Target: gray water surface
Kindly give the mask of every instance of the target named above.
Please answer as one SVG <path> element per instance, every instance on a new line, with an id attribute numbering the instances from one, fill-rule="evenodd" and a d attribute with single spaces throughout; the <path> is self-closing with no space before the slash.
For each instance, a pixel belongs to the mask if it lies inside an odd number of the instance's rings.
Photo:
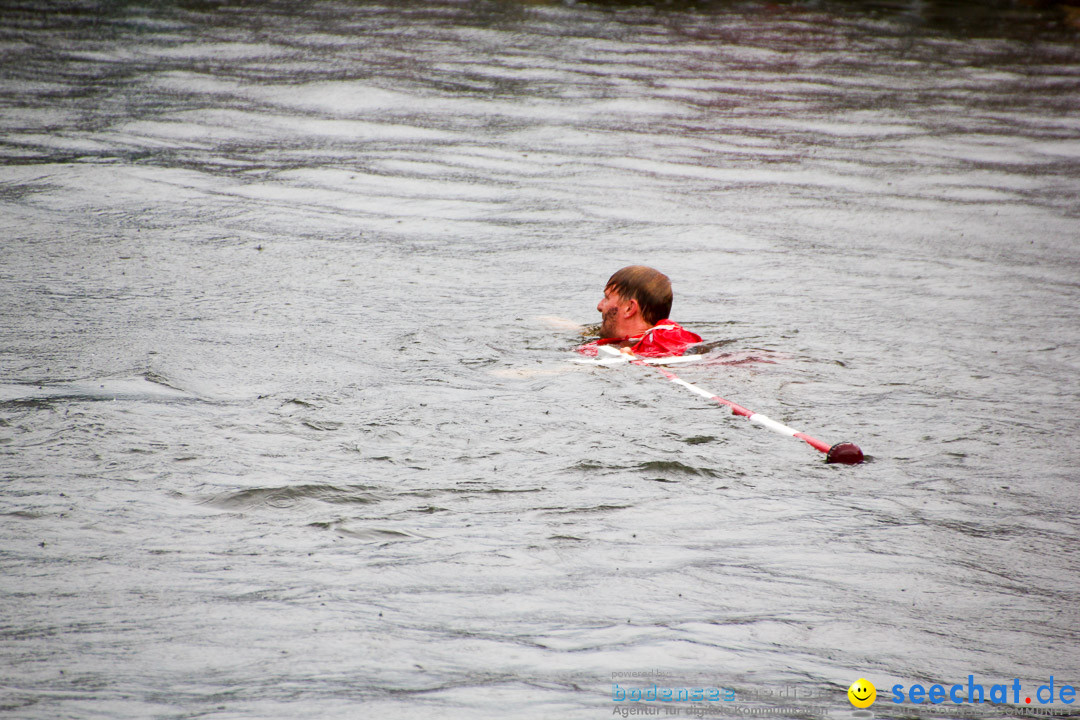
<path id="1" fill-rule="evenodd" d="M 0 705 L 11 718 L 610 717 L 618 674 L 656 670 L 664 684 L 734 688 L 740 708 L 792 707 L 780 716 L 810 717 L 769 694 L 794 686 L 835 718 L 852 715 L 845 689 L 860 676 L 878 685 L 877 717 L 904 717 L 888 700 L 891 685 L 966 683 L 1079 684 L 1080 474 L 1080 46 L 1050 13 L 1011 6 L 997 22 L 960 2 L 953 16 L 936 3 L 735 3 L 682 7 L 441 2 L 405 3 L 234 3 L 3 5 L 0 39 Z M 859 467 L 828 466 L 810 446 L 758 429 L 641 367 L 587 368 L 568 362 L 581 336 L 543 323 L 548 314 L 591 324 L 606 277 L 627 263 L 653 264 L 674 279 L 674 318 L 716 344 L 701 363 L 675 370 L 687 380 L 827 441 L 855 440 L 871 459 Z M 1011 702 L 985 714 L 1019 716 L 1027 709 Z"/>

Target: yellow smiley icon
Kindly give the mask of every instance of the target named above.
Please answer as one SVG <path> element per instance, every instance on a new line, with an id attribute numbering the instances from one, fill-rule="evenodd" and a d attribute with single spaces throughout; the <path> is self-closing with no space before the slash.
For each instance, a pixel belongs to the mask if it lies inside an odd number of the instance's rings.
<path id="1" fill-rule="evenodd" d="M 852 705 L 857 708 L 867 708 L 875 702 L 876 698 L 876 689 L 874 685 L 864 678 L 860 678 L 851 685 L 848 690 L 848 696 Z"/>

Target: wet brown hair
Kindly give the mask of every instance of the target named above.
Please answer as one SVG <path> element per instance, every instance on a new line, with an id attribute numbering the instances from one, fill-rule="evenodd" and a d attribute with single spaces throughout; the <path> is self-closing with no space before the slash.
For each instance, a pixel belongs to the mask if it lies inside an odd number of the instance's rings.
<path id="1" fill-rule="evenodd" d="M 652 268 L 646 266 L 636 265 L 622 268 L 613 274 L 604 289 L 611 289 L 624 299 L 633 299 L 637 301 L 643 317 L 650 325 L 654 325 L 660 321 L 667 318 L 670 313 L 673 298 L 670 280 L 667 276 Z"/>

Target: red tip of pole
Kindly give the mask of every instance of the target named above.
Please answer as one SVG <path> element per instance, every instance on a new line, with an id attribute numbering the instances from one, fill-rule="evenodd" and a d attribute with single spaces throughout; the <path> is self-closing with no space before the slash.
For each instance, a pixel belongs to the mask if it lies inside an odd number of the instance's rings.
<path id="1" fill-rule="evenodd" d="M 852 465 L 862 463 L 864 459 L 863 453 L 859 447 L 853 443 L 847 442 L 842 442 L 834 445 L 829 449 L 826 458 L 826 463 L 836 463 Z"/>

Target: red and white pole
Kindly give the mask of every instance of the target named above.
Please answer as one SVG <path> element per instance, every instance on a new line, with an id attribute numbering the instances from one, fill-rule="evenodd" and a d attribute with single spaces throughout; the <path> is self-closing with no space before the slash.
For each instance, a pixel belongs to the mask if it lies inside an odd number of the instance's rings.
<path id="1" fill-rule="evenodd" d="M 831 446 L 824 442 L 769 418 L 763 414 L 757 413 L 683 380 L 665 368 L 654 362 L 648 362 L 623 350 L 619 355 L 625 355 L 630 362 L 641 366 L 652 365 L 671 381 L 686 388 L 696 394 L 730 408 L 735 415 L 746 417 L 750 422 L 780 434 L 800 439 L 826 455 L 826 462 L 852 465 L 862 463 L 864 459 L 864 455 L 858 446 L 850 442 L 837 443 Z"/>

